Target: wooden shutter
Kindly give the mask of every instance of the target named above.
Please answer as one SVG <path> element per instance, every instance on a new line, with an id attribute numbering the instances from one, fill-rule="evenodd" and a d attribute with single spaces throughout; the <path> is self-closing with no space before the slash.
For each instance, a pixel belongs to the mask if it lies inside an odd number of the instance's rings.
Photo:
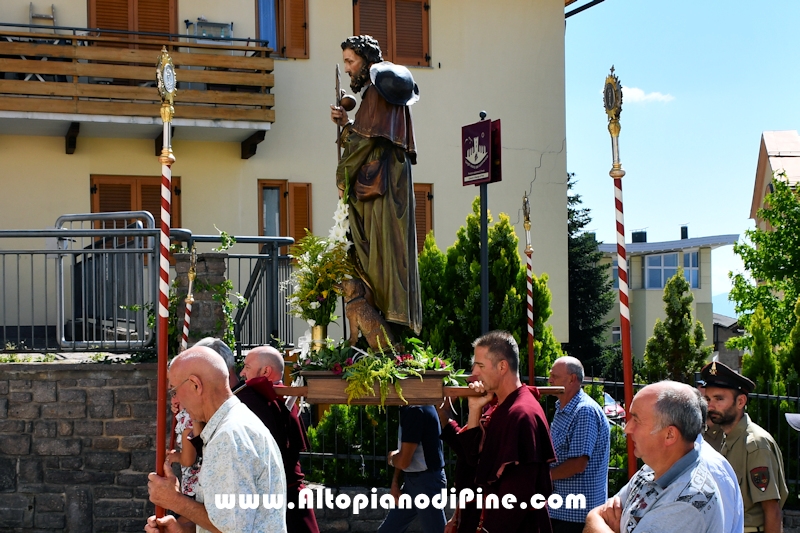
<path id="1" fill-rule="evenodd" d="M 417 250 L 419 254 L 422 251 L 427 234 L 433 229 L 432 220 L 433 214 L 432 203 L 433 193 L 432 195 L 433 185 L 424 183 L 414 183 L 415 210 L 416 233 L 417 243 Z"/>
<path id="2" fill-rule="evenodd" d="M 96 192 L 92 194 L 92 212 L 101 213 L 105 212 L 147 210 L 153 214 L 157 228 L 160 228 L 161 190 L 161 177 L 111 176 L 92 176 L 91 180 L 92 186 L 96 188 Z M 171 202 L 171 227 L 181 227 L 181 207 L 180 196 L 175 193 L 175 189 L 180 189 L 180 177 L 172 176 L 173 192 Z"/>
<path id="3" fill-rule="evenodd" d="M 284 57 L 291 58 L 302 58 L 306 59 L 309 57 L 308 48 L 308 4 L 307 0 L 281 0 L 279 7 L 279 16 L 280 24 L 279 39 L 281 43 L 281 48 L 279 51 Z"/>
<path id="4" fill-rule="evenodd" d="M 394 0 L 395 13 L 394 38 L 394 51 L 393 62 L 404 65 L 429 66 L 428 45 L 429 30 L 428 23 L 428 10 L 429 6 L 427 0 Z"/>
<path id="5" fill-rule="evenodd" d="M 132 4 L 130 0 L 90 0 L 89 6 L 90 16 L 89 25 L 93 28 L 123 30 L 123 31 L 132 29 Z"/>
<path id="6" fill-rule="evenodd" d="M 136 25 L 136 31 L 143 32 L 176 33 L 175 0 L 137 0 Z M 152 40 L 161 39 L 160 37 L 152 36 L 143 36 L 142 38 L 146 40 Z"/>
<path id="7" fill-rule="evenodd" d="M 288 182 L 289 202 L 289 209 L 288 213 L 289 227 L 289 236 L 295 239 L 295 243 L 306 235 L 306 229 L 313 232 L 312 223 L 311 196 L 311 183 L 298 183 Z"/>
<path id="8" fill-rule="evenodd" d="M 382 51 L 383 59 L 391 61 L 393 56 L 391 29 L 392 29 L 390 0 L 359 0 L 354 6 L 354 33 L 357 35 L 370 35 L 377 39 Z"/>

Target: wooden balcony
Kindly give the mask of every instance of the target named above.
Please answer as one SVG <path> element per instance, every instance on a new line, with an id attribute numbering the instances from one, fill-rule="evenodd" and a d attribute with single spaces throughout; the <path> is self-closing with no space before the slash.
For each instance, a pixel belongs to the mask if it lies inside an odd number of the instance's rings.
<path id="1" fill-rule="evenodd" d="M 160 99 L 155 84 L 155 66 L 162 46 L 166 46 L 175 64 L 178 92 L 175 102 L 175 121 L 206 121 L 249 124 L 242 129 L 253 129 L 253 123 L 262 123 L 261 130 L 269 129 L 269 123 L 274 122 L 273 65 L 268 48 L 256 46 L 209 44 L 170 41 L 140 36 L 104 37 L 88 35 L 61 35 L 3 31 L 0 35 L 0 113 L 7 112 L 84 116 L 79 121 L 105 121 L 135 117 L 159 119 Z"/>

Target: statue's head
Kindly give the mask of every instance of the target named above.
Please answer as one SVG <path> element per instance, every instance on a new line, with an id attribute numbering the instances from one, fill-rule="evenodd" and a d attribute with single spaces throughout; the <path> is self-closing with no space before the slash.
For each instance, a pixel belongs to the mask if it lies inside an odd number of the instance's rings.
<path id="1" fill-rule="evenodd" d="M 371 65 L 383 61 L 380 46 L 377 40 L 368 35 L 361 35 L 359 36 L 351 36 L 341 43 L 342 50 L 351 50 L 364 61 L 359 72 L 355 73 L 349 72 L 351 79 L 350 87 L 357 94 L 370 81 L 369 70 Z"/>

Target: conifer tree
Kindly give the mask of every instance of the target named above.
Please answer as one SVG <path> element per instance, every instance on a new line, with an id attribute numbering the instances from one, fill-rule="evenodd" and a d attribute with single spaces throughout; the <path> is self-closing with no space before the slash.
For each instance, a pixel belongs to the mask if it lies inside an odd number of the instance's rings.
<path id="1" fill-rule="evenodd" d="M 609 273 L 609 264 L 600 264 L 603 254 L 598 248 L 598 243 L 594 234 L 585 230 L 592 220 L 588 209 L 581 207 L 582 202 L 579 194 L 571 192 L 575 185 L 574 174 L 569 174 L 567 206 L 568 214 L 568 271 L 569 293 L 569 343 L 563 345 L 564 352 L 581 360 L 587 369 L 602 366 L 602 356 L 607 347 L 610 326 L 612 322 L 606 318 L 613 307 L 615 295 L 612 290 L 613 282 Z"/>
<path id="2" fill-rule="evenodd" d="M 423 312 L 423 331 L 420 337 L 436 351 L 444 351 L 457 362 L 458 367 L 469 369 L 473 351 L 470 343 L 481 334 L 480 237 L 480 201 L 476 198 L 464 225 L 458 231 L 455 243 L 444 254 L 436 245 L 433 236 L 429 235 L 419 259 Z M 518 239 L 507 215 L 501 213 L 498 222 L 492 225 L 492 219 L 489 214 L 489 329 L 503 329 L 512 333 L 520 346 L 521 374 L 527 372 L 527 328 L 525 314 L 525 299 L 526 289 L 525 270 L 518 251 Z M 544 375 L 553 360 L 562 354 L 559 344 L 546 322 L 552 313 L 550 308 L 551 294 L 547 286 L 547 274 L 533 279 L 534 329 L 537 375 Z"/>
<path id="3" fill-rule="evenodd" d="M 772 328 L 770 319 L 766 314 L 762 306 L 758 304 L 749 322 L 749 334 L 751 335 L 750 352 L 744 355 L 742 361 L 742 374 L 752 380 L 756 385 L 755 392 L 769 394 L 778 394 L 779 388 L 777 383 L 778 369 L 778 361 L 772 345 L 771 338 Z"/>
<path id="4" fill-rule="evenodd" d="M 666 378 L 685 383 L 691 383 L 694 373 L 700 370 L 711 354 L 712 346 L 703 346 L 706 338 L 703 326 L 699 320 L 694 323 L 691 308 L 693 295 L 689 289 L 689 285 L 684 276 L 683 268 L 679 268 L 677 273 L 669 279 L 664 290 L 663 300 L 665 304 L 666 317 L 664 321 L 657 319 L 654 328 L 652 337 L 647 341 L 644 354 L 645 374 L 650 381 Z"/>

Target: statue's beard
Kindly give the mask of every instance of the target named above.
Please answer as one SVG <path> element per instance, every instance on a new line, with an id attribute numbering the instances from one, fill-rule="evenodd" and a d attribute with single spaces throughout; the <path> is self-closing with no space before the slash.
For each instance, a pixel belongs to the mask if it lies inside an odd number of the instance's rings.
<path id="1" fill-rule="evenodd" d="M 369 67 L 365 64 L 356 76 L 351 76 L 350 86 L 353 92 L 357 94 L 370 82 L 369 71 Z"/>

